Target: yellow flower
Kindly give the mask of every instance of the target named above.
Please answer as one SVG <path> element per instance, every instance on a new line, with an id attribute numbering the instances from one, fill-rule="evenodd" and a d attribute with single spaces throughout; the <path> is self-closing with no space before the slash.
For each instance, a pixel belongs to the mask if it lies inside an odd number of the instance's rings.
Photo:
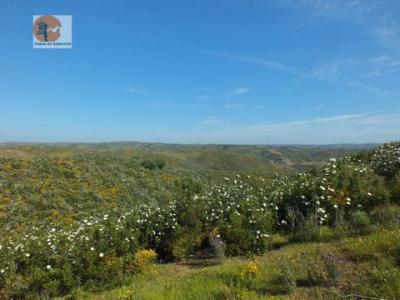
<path id="1" fill-rule="evenodd" d="M 259 265 L 255 262 L 248 262 L 244 267 L 241 273 L 241 275 L 243 278 L 248 277 L 255 277 L 259 274 L 260 270 L 259 269 Z"/>
<path id="2" fill-rule="evenodd" d="M 139 269 L 142 270 L 148 265 L 154 263 L 157 257 L 157 253 L 154 250 L 150 249 L 142 249 L 144 250 L 139 250 L 139 251 L 135 253 L 134 261 L 134 265 Z"/>

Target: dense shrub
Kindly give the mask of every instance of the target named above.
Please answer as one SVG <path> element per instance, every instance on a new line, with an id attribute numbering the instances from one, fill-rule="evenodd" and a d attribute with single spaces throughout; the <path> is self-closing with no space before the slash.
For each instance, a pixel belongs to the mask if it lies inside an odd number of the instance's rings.
<path id="1" fill-rule="evenodd" d="M 145 168 L 150 170 L 154 170 L 159 169 L 159 170 L 163 169 L 166 165 L 166 164 L 165 160 L 161 159 L 158 159 L 152 160 L 147 159 L 141 162 L 141 166 Z"/>
<path id="2" fill-rule="evenodd" d="M 377 173 L 386 177 L 390 179 L 396 176 L 400 171 L 400 142 L 395 142 L 393 143 L 385 144 L 379 147 L 378 149 L 374 150 L 371 156 L 370 163 Z"/>
<path id="3" fill-rule="evenodd" d="M 359 210 L 352 213 L 351 218 L 351 223 L 356 232 L 364 234 L 369 232 L 371 229 L 371 221 L 367 213 Z"/>

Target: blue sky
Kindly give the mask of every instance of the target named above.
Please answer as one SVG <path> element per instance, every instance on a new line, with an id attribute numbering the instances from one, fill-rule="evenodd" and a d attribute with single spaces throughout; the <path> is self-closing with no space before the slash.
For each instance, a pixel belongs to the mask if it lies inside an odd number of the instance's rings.
<path id="1" fill-rule="evenodd" d="M 316 144 L 382 142 L 400 139 L 400 2 L 385 0 L 267 0 L 95 1 L 62 0 L 39 1 L 3 0 L 0 12 L 0 33 L 2 40 L 0 51 L 0 142 L 14 141 L 37 142 L 89 142 L 134 140 L 153 142 L 258 144 Z M 73 49 L 32 49 L 32 15 L 73 15 Z"/>

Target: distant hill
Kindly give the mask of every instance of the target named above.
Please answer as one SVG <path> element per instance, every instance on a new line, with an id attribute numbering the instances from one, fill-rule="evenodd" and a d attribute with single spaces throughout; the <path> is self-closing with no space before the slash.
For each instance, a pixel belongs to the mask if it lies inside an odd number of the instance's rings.
<path id="1" fill-rule="evenodd" d="M 133 142 L 111 142 L 109 143 L 82 143 L 70 144 L 66 143 L 44 144 L 35 144 L 13 143 L 0 144 L 0 157 L 9 158 L 31 159 L 38 156 L 45 155 L 55 157 L 63 157 L 79 153 L 98 152 L 118 154 L 122 157 L 134 157 L 141 159 L 158 156 L 167 160 L 169 167 L 180 169 L 193 169 L 207 171 L 243 172 L 256 174 L 269 175 L 287 173 L 306 170 L 313 166 L 322 164 L 332 157 L 338 158 L 365 149 L 370 149 L 378 145 L 372 144 L 348 144 L 326 145 L 236 145 L 191 145 Z"/>

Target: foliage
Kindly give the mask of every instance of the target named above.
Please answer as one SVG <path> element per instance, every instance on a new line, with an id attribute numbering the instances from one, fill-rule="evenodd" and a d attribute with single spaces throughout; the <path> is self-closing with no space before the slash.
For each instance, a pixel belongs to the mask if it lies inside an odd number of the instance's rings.
<path id="1" fill-rule="evenodd" d="M 371 228 L 371 221 L 367 213 L 363 211 L 354 211 L 356 212 L 352 213 L 351 223 L 355 229 L 358 233 L 367 233 Z"/>
<path id="2" fill-rule="evenodd" d="M 164 168 L 166 164 L 165 160 L 161 159 L 158 159 L 152 160 L 147 159 L 141 162 L 141 166 L 145 168 L 150 170 L 154 170 L 158 169 L 160 170 Z"/>
<path id="3" fill-rule="evenodd" d="M 136 270 L 141 270 L 148 262 L 157 258 L 166 261 L 185 259 L 188 255 L 213 244 L 219 255 L 247 255 L 260 254 L 273 247 L 273 237 L 277 234 L 291 235 L 291 241 L 306 242 L 323 240 L 326 229 L 337 232 L 350 223 L 355 234 L 368 233 L 372 230 L 370 215 L 378 214 L 383 226 L 386 222 L 397 218 L 397 210 L 389 202 L 396 194 L 400 154 L 398 143 L 392 143 L 361 156 L 350 156 L 340 160 L 332 159 L 325 165 L 294 175 L 271 178 L 255 175 L 213 176 L 173 169 L 157 160 L 147 162 L 133 157 L 99 152 L 88 152 L 69 154 L 65 157 L 53 156 L 38 156 L 29 160 L 10 158 L 0 158 L 0 212 L 1 226 L 0 247 L 0 289 L 2 298 L 22 298 L 26 295 L 52 297 L 65 294 L 79 286 L 115 286 Z M 315 286 L 333 284 L 340 276 L 337 258 L 307 255 L 303 258 L 306 281 Z M 356 260 L 370 259 L 370 249 L 394 257 L 400 248 L 394 236 L 381 231 L 383 238 L 362 240 L 369 248 L 364 250 L 357 240 L 345 249 Z M 257 287 L 260 267 L 246 273 L 246 281 L 237 273 L 231 278 L 237 286 L 243 284 L 253 291 Z M 293 277 L 290 270 L 282 267 L 278 277 L 284 286 L 293 287 Z M 389 210 L 377 213 L 382 206 Z M 217 250 L 217 242 L 224 246 Z M 222 289 L 220 296 L 227 292 Z"/>

